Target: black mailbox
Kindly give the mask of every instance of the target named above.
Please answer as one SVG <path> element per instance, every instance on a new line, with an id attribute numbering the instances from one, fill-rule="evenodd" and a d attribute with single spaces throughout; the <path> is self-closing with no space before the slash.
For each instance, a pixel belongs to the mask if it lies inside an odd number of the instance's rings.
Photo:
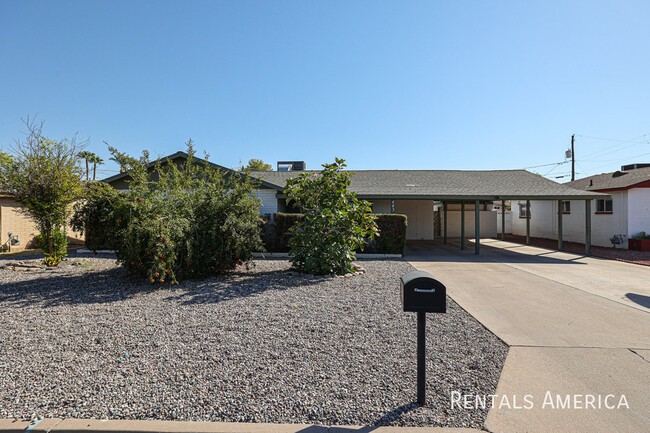
<path id="1" fill-rule="evenodd" d="M 441 283 L 432 277 L 432 275 L 423 271 L 411 271 L 401 277 L 401 298 L 404 311 L 417 312 L 429 312 L 446 313 L 446 287 Z"/>

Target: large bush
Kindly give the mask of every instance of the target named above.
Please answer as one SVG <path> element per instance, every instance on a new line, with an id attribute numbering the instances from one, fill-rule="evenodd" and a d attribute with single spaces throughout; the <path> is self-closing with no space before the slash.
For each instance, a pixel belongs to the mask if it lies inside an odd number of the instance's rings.
<path id="1" fill-rule="evenodd" d="M 376 235 L 377 231 L 369 202 L 357 198 L 355 193 L 349 191 L 350 174 L 344 171 L 344 160 L 336 158 L 335 164 L 323 164 L 323 169 L 319 174 L 311 173 L 303 173 L 293 179 L 288 179 L 285 191 L 301 210 L 304 215 L 304 219 L 294 224 L 290 230 L 291 238 L 289 242 L 292 262 L 297 271 L 319 275 L 328 274 L 344 274 L 352 270 L 352 262 L 355 257 L 355 250 L 363 247 L 366 238 L 372 239 Z"/>
<path id="2" fill-rule="evenodd" d="M 252 252 L 262 250 L 259 226 L 260 201 L 253 194 L 254 186 L 246 174 L 219 171 L 195 159 L 194 152 L 190 141 L 187 161 L 179 167 L 163 160 L 156 163 L 157 181 L 151 182 L 145 163 L 112 149 L 114 156 L 130 176 L 129 189 L 122 193 L 89 195 L 88 201 L 75 215 L 74 225 L 79 230 L 88 230 L 87 235 L 92 236 L 89 247 L 93 249 L 113 245 L 119 261 L 131 275 L 147 278 L 150 282 L 174 283 L 187 278 L 200 278 L 225 272 L 239 265 L 248 265 L 252 259 Z M 103 229 L 96 225 L 101 220 Z"/>
<path id="3" fill-rule="evenodd" d="M 403 254 L 405 249 L 406 241 L 407 217 L 401 214 L 374 214 L 377 227 L 379 232 L 378 236 L 373 239 L 368 241 L 365 251 L 369 253 L 386 254 Z"/>

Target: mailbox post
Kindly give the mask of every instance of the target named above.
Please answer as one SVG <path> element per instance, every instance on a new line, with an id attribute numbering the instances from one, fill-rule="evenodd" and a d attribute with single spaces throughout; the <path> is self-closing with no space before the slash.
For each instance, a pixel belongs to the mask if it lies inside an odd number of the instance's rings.
<path id="1" fill-rule="evenodd" d="M 401 277 L 401 298 L 404 312 L 417 312 L 417 401 L 420 406 L 426 405 L 426 312 L 446 313 L 446 287 L 441 283 L 433 278 L 429 273 L 422 271 L 412 271 Z"/>

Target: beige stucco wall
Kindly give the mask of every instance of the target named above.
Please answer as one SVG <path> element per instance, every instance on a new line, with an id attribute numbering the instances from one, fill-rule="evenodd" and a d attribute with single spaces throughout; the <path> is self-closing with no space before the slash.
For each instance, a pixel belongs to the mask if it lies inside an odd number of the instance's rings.
<path id="1" fill-rule="evenodd" d="M 10 197 L 0 197 L 0 251 L 6 251 L 8 246 L 8 231 L 19 237 L 20 245 L 14 245 L 10 248 L 14 251 L 34 247 L 33 242 L 34 237 L 38 234 L 38 230 L 33 220 L 26 215 L 20 212 L 20 204 L 14 199 Z M 79 234 L 74 232 L 69 228 L 67 233 L 70 244 L 74 244 L 83 243 L 83 237 Z"/>

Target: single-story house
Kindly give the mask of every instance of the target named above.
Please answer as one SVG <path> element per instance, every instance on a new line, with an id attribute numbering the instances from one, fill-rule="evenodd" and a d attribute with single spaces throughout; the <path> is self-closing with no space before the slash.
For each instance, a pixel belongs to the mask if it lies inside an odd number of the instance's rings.
<path id="1" fill-rule="evenodd" d="M 600 174 L 565 183 L 564 186 L 587 192 L 604 193 L 610 196 L 595 199 L 587 208 L 581 203 L 570 199 L 559 202 L 530 201 L 530 229 L 532 237 L 555 238 L 558 234 L 557 220 L 551 216 L 556 215 L 561 206 L 563 218 L 563 233 L 566 240 L 580 242 L 584 242 L 585 236 L 584 222 L 586 209 L 593 215 L 591 228 L 592 244 L 611 248 L 613 238 L 621 241 L 616 247 L 627 248 L 629 238 L 643 231 L 650 233 L 650 164 L 631 164 L 623 166 L 619 171 Z M 525 234 L 526 206 L 523 200 L 512 204 L 512 234 Z"/>
<path id="2" fill-rule="evenodd" d="M 430 240 L 440 237 L 446 242 L 449 237 L 461 237 L 461 248 L 465 249 L 465 238 L 475 237 L 475 253 L 479 253 L 480 237 L 494 237 L 497 232 L 497 215 L 491 209 L 494 200 L 581 200 L 588 201 L 610 197 L 597 192 L 583 191 L 559 184 L 536 174 L 522 170 L 347 170 L 352 175 L 350 188 L 360 198 L 370 201 L 374 213 L 398 213 L 407 215 L 407 240 Z M 283 161 L 278 171 L 263 171 L 250 173 L 260 184 L 255 193 L 261 201 L 261 214 L 293 211 L 284 192 L 287 179 L 297 176 L 302 173 L 319 173 L 315 171 L 304 170 L 304 162 Z M 128 174 L 121 173 L 103 180 L 118 189 L 128 189 Z M 177 164 L 182 163 L 187 157 L 186 152 L 178 152 L 162 159 Z M 233 171 L 222 166 L 208 162 L 217 169 Z"/>

